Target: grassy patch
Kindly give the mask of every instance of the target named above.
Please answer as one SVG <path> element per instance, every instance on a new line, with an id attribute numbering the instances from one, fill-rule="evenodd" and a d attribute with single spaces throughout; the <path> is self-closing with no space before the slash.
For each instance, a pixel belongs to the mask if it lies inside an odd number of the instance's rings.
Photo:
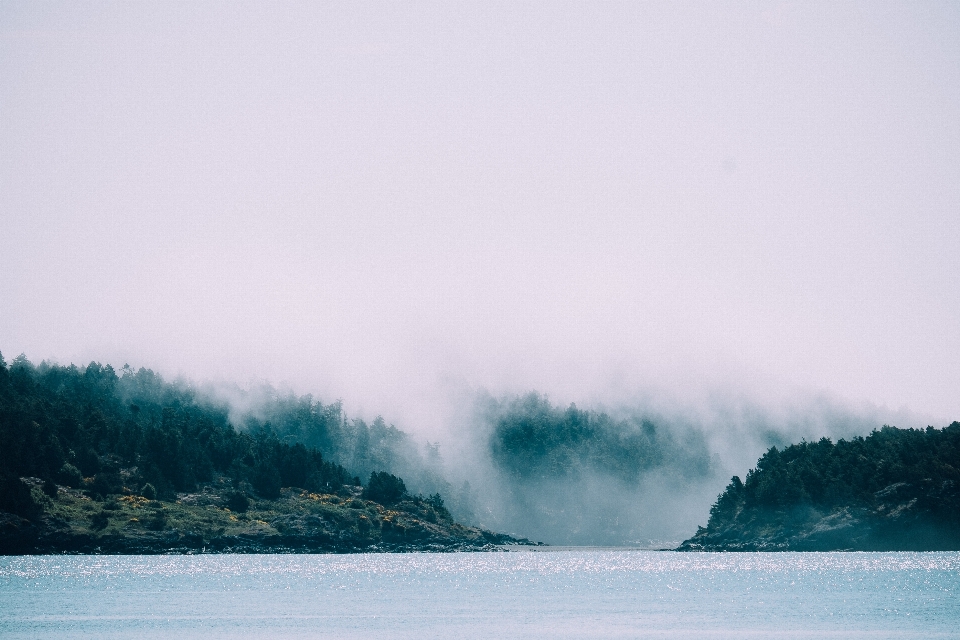
<path id="1" fill-rule="evenodd" d="M 177 500 L 151 500 L 135 495 L 111 496 L 101 501 L 92 499 L 82 491 L 60 490 L 56 498 L 44 497 L 44 511 L 57 521 L 68 524 L 73 533 L 100 536 L 108 535 L 134 537 L 150 532 L 174 531 L 199 535 L 206 541 L 225 536 L 307 535 L 318 532 L 333 533 L 345 532 L 370 543 L 415 534 L 419 537 L 454 533 L 461 535 L 469 530 L 453 523 L 446 511 L 432 507 L 428 502 L 417 499 L 406 500 L 389 508 L 356 495 L 344 496 L 284 488 L 278 500 L 253 499 L 245 513 L 235 513 L 225 506 L 226 500 L 209 490 L 202 494 L 181 495 Z"/>

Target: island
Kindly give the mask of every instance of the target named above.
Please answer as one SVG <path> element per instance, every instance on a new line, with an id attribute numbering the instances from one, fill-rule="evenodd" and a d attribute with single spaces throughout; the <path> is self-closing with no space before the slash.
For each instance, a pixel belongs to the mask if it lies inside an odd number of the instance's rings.
<path id="1" fill-rule="evenodd" d="M 234 427 L 227 407 L 215 403 L 189 385 L 166 383 L 150 370 L 125 369 L 119 377 L 111 367 L 93 363 L 84 368 L 44 363 L 36 367 L 21 355 L 8 366 L 0 354 L 0 555 L 72 553 L 133 554 L 182 553 L 331 553 L 403 551 L 482 551 L 535 543 L 455 522 L 439 493 L 423 495 L 409 491 L 403 479 L 385 470 L 371 471 L 365 482 L 316 448 L 281 435 L 267 422 Z"/>
<path id="2" fill-rule="evenodd" d="M 945 428 L 903 429 L 886 426 L 866 436 L 833 442 L 827 438 L 768 450 L 743 480 L 735 476 L 711 508 L 708 523 L 678 548 L 684 551 L 925 551 L 960 550 L 960 423 L 955 422 Z"/>

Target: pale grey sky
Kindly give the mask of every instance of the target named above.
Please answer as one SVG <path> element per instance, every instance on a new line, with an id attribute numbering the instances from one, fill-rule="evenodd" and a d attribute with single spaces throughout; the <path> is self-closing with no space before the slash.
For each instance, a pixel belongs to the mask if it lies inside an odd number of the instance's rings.
<path id="1" fill-rule="evenodd" d="M 960 420 L 960 4 L 948 2 L 460 3 L 49 3 L 0 1 L 0 348 L 7 359 L 125 362 L 198 379 L 270 379 L 409 423 L 441 420 L 431 407 L 450 385 L 482 385 L 494 390 L 535 388 L 567 401 L 663 386 L 732 386 L 758 395 L 817 390 L 848 401 Z"/>

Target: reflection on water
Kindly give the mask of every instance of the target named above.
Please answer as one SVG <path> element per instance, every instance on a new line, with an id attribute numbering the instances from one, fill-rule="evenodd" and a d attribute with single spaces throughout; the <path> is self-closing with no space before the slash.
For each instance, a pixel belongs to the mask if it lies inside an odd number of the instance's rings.
<path id="1" fill-rule="evenodd" d="M 766 553 L 686 554 L 648 551 L 566 550 L 553 553 L 310 555 L 93 556 L 0 557 L 0 636 L 7 638 L 139 637 L 216 638 L 273 637 L 295 638 L 579 638 L 742 638 L 746 637 L 955 638 L 960 627 L 960 553 Z"/>

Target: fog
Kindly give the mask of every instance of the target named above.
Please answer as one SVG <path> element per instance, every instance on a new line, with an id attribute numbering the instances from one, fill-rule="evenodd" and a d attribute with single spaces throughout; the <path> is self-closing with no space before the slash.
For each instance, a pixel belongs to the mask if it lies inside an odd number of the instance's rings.
<path id="1" fill-rule="evenodd" d="M 477 397 L 505 399 L 542 392 L 554 406 L 658 417 L 666 429 L 695 430 L 715 460 L 705 480 L 682 494 L 696 513 L 774 441 L 864 433 L 886 422 L 904 426 L 943 425 L 960 417 L 960 139 L 960 10 L 955 3 L 415 3 L 6 3 L 0 4 L 0 343 L 8 359 L 23 351 L 33 360 L 146 365 L 166 376 L 252 389 L 265 384 L 332 402 L 342 398 L 346 414 L 372 422 L 378 414 L 419 441 L 436 443 L 451 470 L 484 469 Z M 655 537 L 706 519 L 677 515 L 679 525 L 641 531 Z M 491 498 L 490 521 L 512 526 L 514 520 Z"/>
<path id="2" fill-rule="evenodd" d="M 484 389 L 462 387 L 442 402 L 446 427 L 431 440 L 423 430 L 402 431 L 379 416 L 370 421 L 351 413 L 348 406 L 260 383 L 248 386 L 207 383 L 193 386 L 198 396 L 230 409 L 230 422 L 243 430 L 271 429 L 280 439 L 298 441 L 319 449 L 362 479 L 381 469 L 401 476 L 412 493 L 441 494 L 454 517 L 461 521 L 553 544 L 630 545 L 657 548 L 674 547 L 705 524 L 710 507 L 734 474 L 744 478 L 767 449 L 799 442 L 865 436 L 882 425 L 923 426 L 921 416 L 850 403 L 823 395 L 763 401 L 717 387 L 701 397 L 689 389 L 681 397 L 650 388 L 609 404 L 596 400 L 565 406 L 538 392 L 494 397 Z"/>
<path id="3" fill-rule="evenodd" d="M 890 413 L 868 405 L 855 406 L 823 395 L 782 399 L 772 403 L 716 389 L 706 396 L 673 397 L 666 391 L 636 395 L 631 402 L 612 404 L 580 402 L 577 409 L 605 415 L 626 428 L 613 439 L 624 446 L 591 459 L 591 443 L 600 439 L 595 430 L 583 440 L 569 436 L 573 459 L 556 456 L 557 448 L 523 448 L 513 469 L 495 454 L 494 426 L 518 400 L 517 396 L 494 398 L 480 390 L 470 404 L 464 397 L 458 404 L 464 411 L 451 422 L 460 428 L 439 442 L 448 481 L 456 490 L 465 479 L 472 490 L 470 509 L 474 522 L 556 544 L 627 544 L 654 547 L 670 546 L 692 535 L 698 526 L 705 525 L 712 504 L 734 474 L 743 478 L 768 448 L 827 437 L 834 440 L 867 435 L 885 423 L 908 427 L 924 425 L 920 416 L 904 413 Z M 559 473 L 542 473 L 537 462 L 559 458 L 562 468 Z M 656 438 L 638 443 L 625 436 L 655 429 Z M 555 410 L 564 411 L 566 406 L 554 404 Z M 636 452 L 648 460 L 634 460 Z"/>

